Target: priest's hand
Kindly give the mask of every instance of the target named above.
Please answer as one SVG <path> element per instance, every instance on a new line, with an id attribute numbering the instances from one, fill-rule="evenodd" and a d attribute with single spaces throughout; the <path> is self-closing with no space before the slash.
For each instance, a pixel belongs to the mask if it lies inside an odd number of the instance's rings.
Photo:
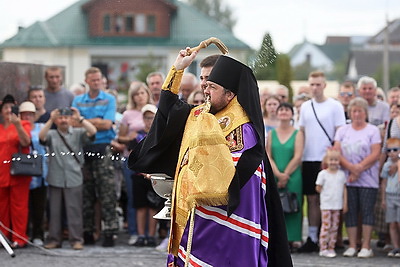
<path id="1" fill-rule="evenodd" d="M 184 50 L 180 50 L 180 51 L 178 55 L 174 64 L 176 70 L 182 70 L 188 67 L 193 61 L 197 55 L 197 52 L 192 52 L 190 51 L 190 47 L 186 47 L 186 49 Z"/>

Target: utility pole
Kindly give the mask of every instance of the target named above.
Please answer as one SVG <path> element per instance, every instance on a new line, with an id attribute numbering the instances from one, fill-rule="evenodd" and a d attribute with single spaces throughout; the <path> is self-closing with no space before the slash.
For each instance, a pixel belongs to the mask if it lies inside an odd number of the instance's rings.
<path id="1" fill-rule="evenodd" d="M 387 93 L 389 89 L 389 77 L 390 79 L 389 74 L 389 23 L 387 13 L 386 15 L 386 26 L 384 30 L 384 34 L 383 51 L 383 89 L 385 93 Z"/>

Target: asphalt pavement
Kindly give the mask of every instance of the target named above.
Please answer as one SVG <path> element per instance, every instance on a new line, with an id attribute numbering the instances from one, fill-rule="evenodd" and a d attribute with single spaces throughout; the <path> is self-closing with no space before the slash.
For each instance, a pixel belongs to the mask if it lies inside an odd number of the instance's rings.
<path id="1" fill-rule="evenodd" d="M 71 249 L 67 241 L 64 241 L 63 248 L 58 249 L 48 250 L 30 245 L 26 248 L 15 250 L 16 257 L 11 258 L 4 248 L 0 248 L 0 267 L 11 267 L 51 267 L 86 267 L 84 266 L 96 267 L 147 266 L 162 267 L 166 266 L 166 252 L 159 252 L 155 248 L 143 247 L 135 247 L 127 245 L 129 237 L 126 233 L 121 232 L 116 242 L 116 246 L 112 248 L 105 248 L 101 247 L 101 242 L 95 245 L 87 246 L 81 251 L 75 251 Z M 291 255 L 295 266 L 319 266 L 328 267 L 351 266 L 374 267 L 378 266 L 383 267 L 400 267 L 400 258 L 389 258 L 383 250 L 375 246 L 376 241 L 372 241 L 375 257 L 369 259 L 349 258 L 341 256 L 342 251 L 337 251 L 339 255 L 335 258 L 321 258 L 317 253 L 303 254 L 296 253 Z"/>

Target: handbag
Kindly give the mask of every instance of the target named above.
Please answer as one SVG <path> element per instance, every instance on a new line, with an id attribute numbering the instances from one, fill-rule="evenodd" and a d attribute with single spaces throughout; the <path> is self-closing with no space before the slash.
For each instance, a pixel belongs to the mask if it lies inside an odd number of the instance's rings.
<path id="1" fill-rule="evenodd" d="M 283 191 L 281 192 L 279 192 L 279 194 L 282 206 L 283 212 L 286 213 L 290 214 L 291 213 L 297 213 L 299 210 L 299 204 L 297 198 L 297 194 L 293 192 Z"/>
<path id="2" fill-rule="evenodd" d="M 26 154 L 21 152 L 21 146 L 19 146 L 19 152 L 17 153 L 12 154 L 12 157 L 10 169 L 10 174 L 14 176 L 42 176 L 43 174 L 43 167 L 42 163 L 43 155 L 40 155 L 36 153 L 30 153 Z M 33 151 L 33 147 L 31 143 L 31 145 Z"/>

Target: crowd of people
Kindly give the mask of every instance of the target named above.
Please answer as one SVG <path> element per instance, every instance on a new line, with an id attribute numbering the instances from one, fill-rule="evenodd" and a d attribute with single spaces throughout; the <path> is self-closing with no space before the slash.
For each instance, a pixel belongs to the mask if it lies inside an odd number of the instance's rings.
<path id="1" fill-rule="evenodd" d="M 371 240 L 374 235 L 378 240 L 377 245 L 386 251 L 389 257 L 399 257 L 400 211 L 399 199 L 400 187 L 398 176 L 397 154 L 400 149 L 396 144 L 400 134 L 398 126 L 399 115 L 398 111 L 399 87 L 392 88 L 380 98 L 376 80 L 366 76 L 360 78 L 356 84 L 348 81 L 341 84 L 336 98 L 326 97 L 324 91 L 326 84 L 324 73 L 317 71 L 309 74 L 308 88 L 299 88 L 299 93 L 293 97 L 294 108 L 289 104 L 281 101 L 272 105 L 280 96 L 266 95 L 263 105 L 264 113 L 270 115 L 264 118 L 267 134 L 267 150 L 278 186 L 279 191 L 289 191 L 297 194 L 297 201 L 301 207 L 303 200 L 307 202 L 306 214 L 301 210 L 297 213 L 285 213 L 289 245 L 292 252 L 306 253 L 317 252 L 324 257 L 335 257 L 339 251 L 346 257 L 368 258 L 374 255 L 371 245 Z M 308 221 L 307 233 L 302 233 L 302 216 L 306 216 Z M 271 118 L 276 118 L 279 122 L 271 131 Z M 345 226 L 348 239 L 342 238 L 343 226 Z M 301 169 L 300 179 L 296 176 L 295 168 Z M 302 234 L 308 234 L 307 240 L 302 240 Z M 293 225 L 296 215 L 299 223 Z"/>
<path id="2" fill-rule="evenodd" d="M 163 199 L 156 195 L 144 173 L 127 167 L 127 158 L 149 132 L 158 109 L 165 75 L 160 72 L 149 73 L 145 83 L 133 81 L 128 90 L 128 104 L 117 108 L 118 100 L 106 86 L 100 69 L 91 66 L 85 73 L 85 85 L 69 90 L 63 87 L 62 70 L 58 67 L 50 67 L 45 71 L 46 87 L 32 86 L 27 91 L 26 101 L 19 105 L 19 114 L 12 111 L 17 103 L 12 95 L 6 95 L 1 103 L 0 143 L 4 149 L 0 151 L 1 168 L 0 183 L 0 230 L 11 242 L 13 248 L 24 248 L 29 240 L 48 249 L 61 247 L 64 239 L 68 239 L 73 249 L 79 250 L 101 239 L 103 247 L 113 247 L 121 225 L 118 221 L 118 207 L 122 208 L 124 216 L 123 226 L 130 236 L 128 245 L 156 247 L 163 251 L 167 251 L 169 233 L 174 225 L 152 218 L 163 206 Z M 259 91 L 265 147 L 279 192 L 289 191 L 296 194 L 296 202 L 301 208 L 307 202 L 307 214 L 303 214 L 303 209 L 284 215 L 290 251 L 302 253 L 317 252 L 324 257 L 335 257 L 341 249 L 345 257 L 372 258 L 371 239 L 374 234 L 379 238 L 378 245 L 387 251 L 389 257 L 400 257 L 400 185 L 398 156 L 400 152 L 400 88 L 396 87 L 389 90 L 386 98 L 380 97 L 376 81 L 370 77 L 361 77 L 356 85 L 348 81 L 341 84 L 336 99 L 325 96 L 326 82 L 324 72 L 315 71 L 309 74 L 308 85 L 299 89 L 290 104 L 288 87 L 281 85 L 271 92 L 265 88 Z M 201 62 L 200 81 L 190 72 L 182 75 L 177 94 L 178 99 L 193 106 L 202 105 L 205 101 L 204 93 L 213 94 L 206 83 L 218 56 L 210 56 Z M 12 154 L 20 151 L 44 154 L 42 176 L 12 176 L 9 171 Z M 303 240 L 303 215 L 308 219 L 307 239 Z M 342 237 L 342 226 L 345 225 L 348 239 Z M 119 172 L 124 176 L 122 180 L 115 179 Z M 229 122 L 225 121 L 220 124 L 223 129 Z"/>

